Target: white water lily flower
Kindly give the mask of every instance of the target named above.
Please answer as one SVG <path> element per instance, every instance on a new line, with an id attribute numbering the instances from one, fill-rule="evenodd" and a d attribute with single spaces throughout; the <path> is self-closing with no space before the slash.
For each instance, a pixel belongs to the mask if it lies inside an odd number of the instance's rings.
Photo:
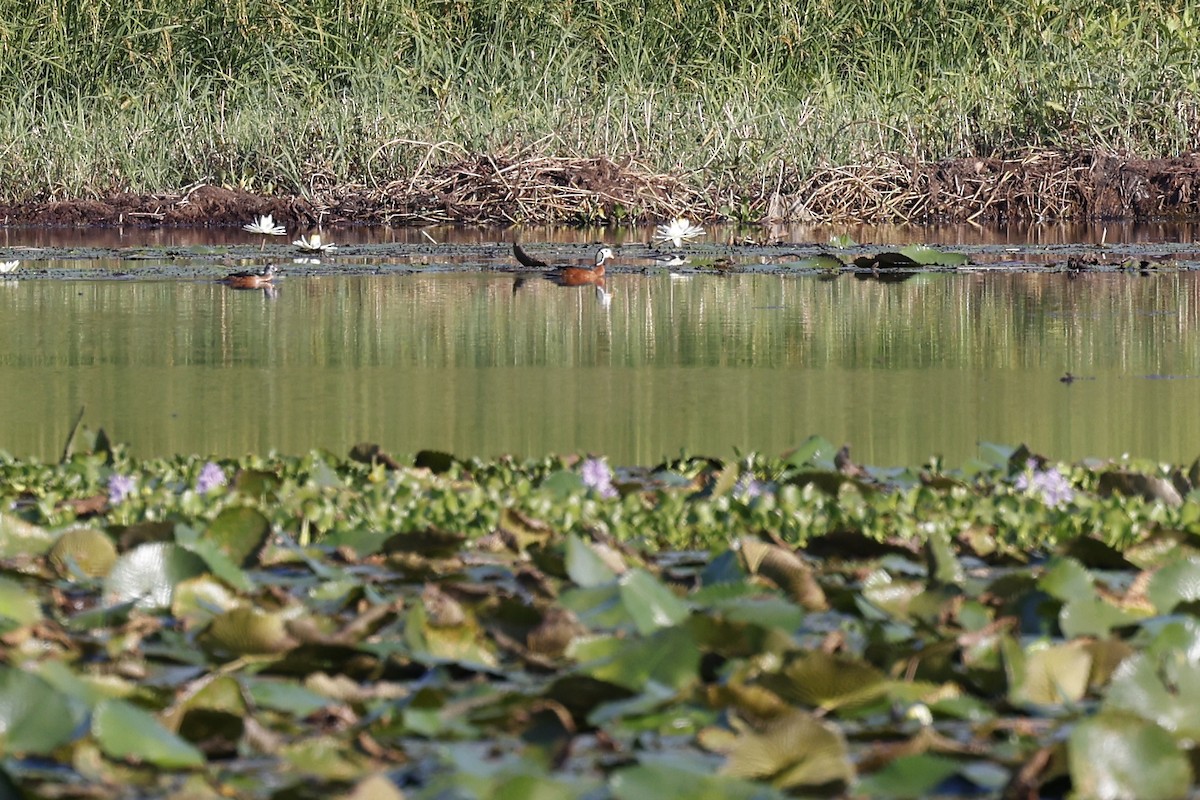
<path id="1" fill-rule="evenodd" d="M 664 242 L 669 241 L 673 243 L 676 248 L 681 247 L 684 241 L 703 235 L 705 232 L 703 227 L 694 224 L 686 218 L 677 218 L 666 224 L 657 226 L 654 236 L 655 240 Z"/>
<path id="2" fill-rule="evenodd" d="M 279 236 L 286 235 L 286 231 L 285 227 L 274 224 L 273 215 L 269 214 L 260 217 L 254 222 L 242 226 L 244 230 L 253 233 L 274 236 Z"/>
<path id="3" fill-rule="evenodd" d="M 323 243 L 320 233 L 314 233 L 307 237 L 302 236 L 298 239 L 293 241 L 293 244 L 306 252 L 321 253 L 337 248 L 334 243 Z"/>
<path id="4" fill-rule="evenodd" d="M 0 274 L 6 274 L 14 272 L 18 267 L 20 262 L 17 260 L 11 260 L 13 261 L 0 262 Z"/>

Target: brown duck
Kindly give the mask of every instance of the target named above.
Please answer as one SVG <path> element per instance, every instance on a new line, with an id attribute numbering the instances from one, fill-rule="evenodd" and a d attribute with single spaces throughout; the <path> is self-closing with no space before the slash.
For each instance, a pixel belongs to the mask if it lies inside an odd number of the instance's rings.
<path id="1" fill-rule="evenodd" d="M 241 289 L 260 289 L 273 287 L 273 279 L 277 271 L 273 264 L 269 264 L 257 271 L 245 271 L 232 273 L 220 281 L 232 288 Z"/>
<path id="2" fill-rule="evenodd" d="M 604 246 L 597 251 L 593 267 L 557 267 L 549 270 L 542 275 L 559 286 L 604 285 L 605 269 L 606 262 L 615 258 L 615 254 L 611 248 Z M 548 268 L 550 265 L 529 255 L 514 241 L 513 252 L 518 262 L 527 268 Z"/>

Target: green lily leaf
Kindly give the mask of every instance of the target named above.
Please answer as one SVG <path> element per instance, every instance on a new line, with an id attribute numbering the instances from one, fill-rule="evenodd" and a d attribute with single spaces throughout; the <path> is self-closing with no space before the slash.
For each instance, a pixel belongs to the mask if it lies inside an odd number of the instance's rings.
<path id="1" fill-rule="evenodd" d="M 1086 694 L 1092 663 L 1092 654 L 1082 641 L 1057 645 L 1032 647 L 1020 655 L 1016 652 L 1017 644 L 1007 641 L 1004 650 L 1006 666 L 1009 674 L 1009 696 L 1012 704 L 1022 706 L 1049 707 L 1078 703 Z"/>
<path id="2" fill-rule="evenodd" d="M 692 771 L 671 764 L 655 763 L 643 764 L 614 771 L 609 781 L 609 787 L 616 800 L 643 800 L 648 797 L 662 800 L 782 800 L 783 795 L 774 790 L 752 782 L 727 776 L 714 775 L 698 770 Z"/>
<path id="3" fill-rule="evenodd" d="M 109 699 L 100 702 L 94 710 L 92 720 L 92 733 L 103 752 L 111 758 L 135 760 L 168 769 L 194 768 L 203 766 L 206 760 L 202 752 L 186 741 L 164 728 L 153 715 L 123 700 Z"/>
<path id="4" fill-rule="evenodd" d="M 1131 714 L 1107 711 L 1079 723 L 1068 737 L 1068 755 L 1074 794 L 1081 797 L 1115 800 L 1122 798 L 1137 798 L 1141 800 L 1167 800 L 1189 796 L 1193 775 L 1188 757 L 1177 741 L 1166 731 L 1153 723 Z"/>
<path id="5" fill-rule="evenodd" d="M 571 535 L 566 538 L 566 567 L 568 575 L 575 584 L 584 588 L 601 586 L 613 582 L 616 578 L 616 573 L 594 549 L 577 536 Z"/>
<path id="6" fill-rule="evenodd" d="M 643 569 L 633 569 L 622 575 L 618 582 L 621 599 L 638 630 L 643 635 L 651 633 L 660 628 L 678 624 L 688 617 L 688 607 L 664 585 Z"/>
<path id="7" fill-rule="evenodd" d="M 256 563 L 258 555 L 266 544 L 271 534 L 271 524 L 260 511 L 251 507 L 234 507 L 224 509 L 209 525 L 204 535 L 204 539 L 210 542 L 226 555 L 231 562 L 241 568 L 248 568 Z"/>
<path id="8" fill-rule="evenodd" d="M 30 523 L 10 514 L 0 512 L 0 558 L 11 558 L 17 556 L 41 555 L 48 551 L 57 539 L 58 533 Z"/>
<path id="9" fill-rule="evenodd" d="M 138 608 L 149 610 L 169 607 L 176 585 L 183 581 L 205 573 L 208 569 L 202 559 L 175 544 L 156 542 L 141 545 L 122 555 L 113 566 L 105 581 L 103 595 L 108 606 L 132 601 Z"/>
<path id="10" fill-rule="evenodd" d="M 116 546 L 111 537 L 103 531 L 93 528 L 77 527 L 63 532 L 49 552 L 48 559 L 59 575 L 66 577 L 77 575 L 92 577 L 102 577 L 108 574 L 118 557 Z"/>
<path id="11" fill-rule="evenodd" d="M 1114 672 L 1104 703 L 1105 708 L 1131 713 L 1153 721 L 1163 728 L 1179 736 L 1193 739 L 1200 738 L 1200 721 L 1193 712 L 1200 702 L 1200 666 L 1185 649 L 1171 647 L 1149 649 L 1126 658 Z M 1175 632 L 1165 632 L 1158 639 L 1175 639 Z"/>
<path id="12" fill-rule="evenodd" d="M 690 632 L 680 627 L 663 628 L 647 638 L 632 641 L 615 637 L 602 637 L 575 644 L 567 652 L 582 662 L 577 669 L 579 673 L 639 692 L 649 681 L 675 689 L 681 689 L 697 677 L 701 654 Z"/>
<path id="13" fill-rule="evenodd" d="M 20 583 L 11 579 L 0 577 L 0 617 L 19 626 L 29 625 L 39 621 L 43 618 L 40 601 L 36 595 Z"/>
<path id="14" fill-rule="evenodd" d="M 1160 614 L 1169 614 L 1179 604 L 1200 600 L 1200 561 L 1192 559 L 1174 561 L 1163 566 L 1154 574 L 1147 589 L 1147 595 Z"/>
<path id="15" fill-rule="evenodd" d="M 900 253 L 920 264 L 931 266 L 962 266 L 969 263 L 969 258 L 963 254 L 943 251 L 924 245 L 910 245 L 900 249 Z"/>
<path id="16" fill-rule="evenodd" d="M 849 656 L 831 654 L 819 650 L 796 654 L 788 661 L 780 672 L 764 675 L 760 681 L 763 685 L 785 699 L 815 707 L 830 709 L 845 706 L 854 706 L 877 699 L 887 693 L 889 681 L 884 673 L 869 663 Z"/>
<path id="17" fill-rule="evenodd" d="M 854 779 L 854 771 L 844 736 L 836 726 L 807 712 L 795 711 L 771 724 L 761 732 L 746 733 L 738 737 L 728 757 L 723 773 L 734 777 L 766 780 L 776 787 L 787 789 L 810 787 L 846 786 Z"/>
<path id="18" fill-rule="evenodd" d="M 924 753 L 899 758 L 887 764 L 884 768 L 860 781 L 855 787 L 856 792 L 872 797 L 906 800 L 910 798 L 916 800 L 935 795 L 935 789 L 944 781 L 959 772 L 960 763 L 947 757 Z"/>
<path id="19" fill-rule="evenodd" d="M 41 678 L 7 666 L 0 666 L 0 750 L 7 754 L 34 754 L 45 755 L 74 738 L 82 717 L 79 707 Z"/>

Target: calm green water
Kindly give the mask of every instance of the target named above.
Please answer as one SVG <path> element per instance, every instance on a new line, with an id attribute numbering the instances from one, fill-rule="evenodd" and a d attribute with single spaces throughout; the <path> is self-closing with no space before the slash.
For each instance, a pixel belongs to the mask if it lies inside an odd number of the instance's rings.
<path id="1" fill-rule="evenodd" d="M 16 455 L 57 458 L 77 408 L 86 404 L 85 425 L 103 427 L 140 457 L 190 451 L 224 456 L 274 450 L 296 454 L 319 446 L 343 454 L 355 441 L 374 440 L 398 455 L 426 447 L 482 455 L 591 451 L 624 463 L 648 463 L 681 450 L 727 457 L 736 449 L 779 453 L 814 433 L 852 445 L 856 460 L 881 465 L 919 463 L 936 453 L 954 465 L 974 455 L 978 441 L 1022 442 L 1057 458 L 1130 454 L 1183 461 L 1199 455 L 1200 273 L 1182 272 L 1148 276 L 995 274 L 920 276 L 902 284 L 747 274 L 724 277 L 612 276 L 607 307 L 592 292 L 533 281 L 514 294 L 512 276 L 490 273 L 287 278 L 276 296 L 232 291 L 210 281 L 8 281 L 0 284 L 0 448 Z M 1057 380 L 1067 371 L 1091 378 L 1066 385 Z"/>

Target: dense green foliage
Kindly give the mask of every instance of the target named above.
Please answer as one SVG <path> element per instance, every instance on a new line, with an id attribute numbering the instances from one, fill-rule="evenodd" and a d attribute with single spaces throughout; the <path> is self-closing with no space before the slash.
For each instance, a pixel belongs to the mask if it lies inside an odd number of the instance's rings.
<path id="1" fill-rule="evenodd" d="M 306 191 L 336 183 L 380 186 L 468 153 L 634 157 L 657 171 L 696 172 L 701 185 L 745 187 L 818 165 L 865 159 L 881 151 L 929 159 L 1036 147 L 1125 149 L 1151 156 L 1197 147 L 1200 22 L 1189 2 L 1061 2 L 724 2 L 525 0 L 371 0 L 359 3 L 263 0 L 51 3 L 0 1 L 0 162 L 8 194 L 84 193 L 112 188 L 163 189 L 205 180 L 261 190 Z"/>
<path id="2" fill-rule="evenodd" d="M 186 457 L 137 463 L 100 435 L 85 434 L 87 449 L 54 465 L 0 459 L 0 785 L 7 795 L 106 798 L 157 796 L 276 798 L 703 798 L 1000 796 L 1182 797 L 1194 786 L 1200 675 L 1196 665 L 1200 461 L 1185 471 L 1144 464 L 1054 465 L 1022 449 L 985 448 L 984 459 L 950 475 L 933 463 L 912 472 L 861 468 L 817 438 L 784 457 L 723 463 L 701 458 L 613 472 L 601 459 L 477 462 L 428 451 L 403 464 L 364 444 L 346 460 L 323 453 L 216 463 Z"/>

